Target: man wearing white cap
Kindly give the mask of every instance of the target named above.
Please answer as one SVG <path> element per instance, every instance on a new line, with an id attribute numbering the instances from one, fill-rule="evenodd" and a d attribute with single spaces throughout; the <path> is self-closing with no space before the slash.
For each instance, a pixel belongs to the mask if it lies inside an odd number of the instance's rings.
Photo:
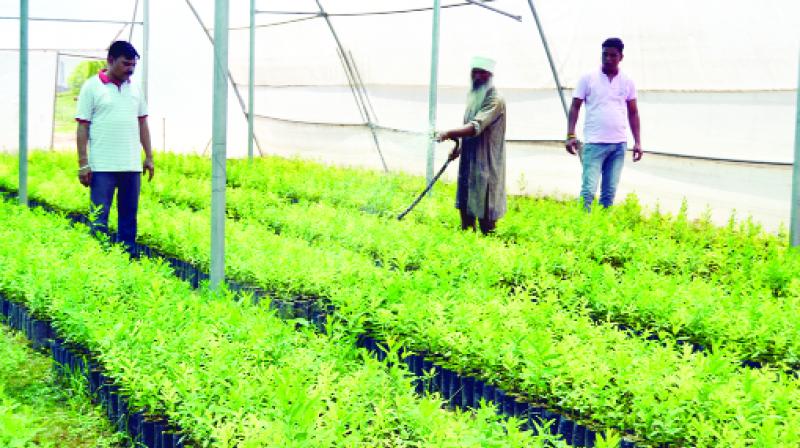
<path id="1" fill-rule="evenodd" d="M 505 150 L 504 141 L 506 125 L 506 108 L 504 99 L 500 97 L 492 83 L 495 61 L 485 57 L 473 57 L 471 64 L 471 75 L 472 87 L 468 95 L 463 127 L 443 132 L 437 134 L 437 141 L 462 138 L 461 151 L 455 150 L 450 154 L 451 160 L 461 156 L 459 168 L 455 207 L 460 210 L 462 230 L 475 229 L 476 218 L 483 234 L 493 233 L 496 223 L 506 212 L 505 175 Z"/>

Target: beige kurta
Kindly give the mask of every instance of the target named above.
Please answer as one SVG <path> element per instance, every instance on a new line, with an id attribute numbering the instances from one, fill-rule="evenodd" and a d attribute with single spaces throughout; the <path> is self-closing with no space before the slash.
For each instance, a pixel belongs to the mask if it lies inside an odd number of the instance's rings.
<path id="1" fill-rule="evenodd" d="M 487 93 L 480 109 L 472 118 L 467 110 L 463 123 L 472 123 L 476 128 L 477 136 L 463 138 L 459 168 L 456 202 L 456 208 L 466 208 L 469 214 L 481 219 L 497 220 L 505 214 L 506 210 L 505 178 L 506 174 L 504 141 L 506 125 L 506 109 L 504 99 L 498 95 L 495 88 L 491 88 Z"/>

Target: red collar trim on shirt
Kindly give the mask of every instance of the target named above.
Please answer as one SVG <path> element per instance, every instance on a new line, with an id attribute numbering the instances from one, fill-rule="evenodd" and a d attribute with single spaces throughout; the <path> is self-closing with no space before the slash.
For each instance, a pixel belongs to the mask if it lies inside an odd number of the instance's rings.
<path id="1" fill-rule="evenodd" d="M 102 83 L 105 84 L 112 83 L 118 87 L 121 87 L 122 83 L 123 82 L 118 82 L 110 78 L 107 74 L 107 69 L 102 69 L 98 74 L 99 77 Z M 128 80 L 124 82 L 130 82 L 130 80 Z"/>

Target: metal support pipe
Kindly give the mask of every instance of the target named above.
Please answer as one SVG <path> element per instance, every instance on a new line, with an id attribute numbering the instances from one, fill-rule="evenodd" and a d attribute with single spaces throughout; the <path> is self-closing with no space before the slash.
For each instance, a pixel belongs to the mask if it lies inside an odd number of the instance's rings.
<path id="1" fill-rule="evenodd" d="M 131 19 L 131 24 L 124 24 L 120 29 L 112 40 L 112 42 L 117 41 L 122 34 L 126 28 L 129 28 L 129 35 L 127 41 L 132 43 L 132 40 L 134 29 L 132 22 L 135 21 L 138 9 L 138 0 L 136 0 L 134 6 L 133 15 Z"/>
<path id="2" fill-rule="evenodd" d="M 509 13 L 483 3 L 473 0 L 465 0 L 469 3 L 474 5 L 479 6 L 492 11 L 513 19 L 519 22 L 523 21 L 521 16 L 520 16 Z"/>
<path id="3" fill-rule="evenodd" d="M 565 116 L 568 120 L 568 110 L 562 87 L 558 75 L 546 38 L 533 2 L 533 0 L 528 0 L 532 14 L 536 23 L 539 34 L 542 41 L 555 82 Z"/>
<path id="4" fill-rule="evenodd" d="M 371 116 L 377 123 L 379 120 L 372 104 L 359 70 L 355 60 L 353 56 L 352 57 L 352 52 L 348 51 L 348 56 L 350 64 L 356 77 L 357 84 L 362 91 L 363 95 L 366 100 L 366 105 L 369 109 Z"/>
<path id="5" fill-rule="evenodd" d="M 791 228 L 790 239 L 792 248 L 800 245 L 800 56 L 798 59 L 798 84 L 796 102 L 795 148 L 795 153 L 793 169 L 793 180 L 791 212 Z"/>
<path id="6" fill-rule="evenodd" d="M 136 18 L 136 17 L 138 10 L 139 0 L 136 0 L 134 7 L 133 14 L 131 21 L 129 35 L 128 42 L 132 41 L 133 34 L 134 28 L 133 24 Z"/>
<path id="7" fill-rule="evenodd" d="M 247 115 L 248 121 L 248 159 L 251 163 L 253 159 L 254 114 L 254 94 L 255 72 L 255 0 L 250 0 L 250 23 L 249 38 L 250 42 L 249 53 L 249 73 L 248 96 L 248 111 Z"/>
<path id="8" fill-rule="evenodd" d="M 54 97 L 52 107 L 52 115 L 51 130 L 50 143 L 49 147 L 51 150 L 54 149 L 54 138 L 56 123 L 57 109 L 58 87 L 58 81 L 60 66 L 61 57 L 61 53 L 57 51 L 56 56 L 56 64 L 54 80 L 54 90 L 53 88 Z"/>
<path id="9" fill-rule="evenodd" d="M 128 26 L 127 25 L 123 25 L 114 37 L 110 42 L 114 42 L 117 41 L 124 31 Z M 131 39 L 129 37 L 128 41 L 130 42 Z M 131 33 L 133 28 L 131 25 Z"/>
<path id="10" fill-rule="evenodd" d="M 142 89 L 145 101 L 149 100 L 148 92 L 149 68 L 149 60 L 150 62 L 149 51 L 150 23 L 149 0 L 143 0 L 143 41 L 142 54 L 143 63 L 142 76 Z"/>
<path id="11" fill-rule="evenodd" d="M 228 68 L 225 66 L 225 72 L 230 83 L 233 89 L 240 106 L 243 115 L 247 120 L 247 109 L 241 94 Z M 203 30 L 212 46 L 213 48 L 215 44 L 215 40 L 209 32 L 209 31 L 205 26 L 199 14 L 192 4 L 190 0 L 186 0 L 187 5 L 193 14 L 196 20 Z M 257 136 L 253 135 L 253 139 L 255 142 L 256 147 L 262 156 L 263 152 Z M 215 27 L 214 31 L 216 36 L 217 31 Z"/>
<path id="12" fill-rule="evenodd" d="M 352 71 L 355 78 L 355 84 L 363 93 L 363 97 L 365 101 L 361 101 L 368 118 L 368 125 L 371 131 L 374 142 L 379 151 L 379 153 L 385 172 L 389 172 L 387 166 L 380 149 L 375 128 L 375 124 L 378 120 L 377 115 L 371 102 L 365 85 L 362 79 L 354 58 L 349 50 L 347 56 Z"/>
<path id="13" fill-rule="evenodd" d="M 440 33 L 440 0 L 434 0 L 432 34 L 431 57 L 431 67 L 429 89 L 429 129 L 427 155 L 426 174 L 426 179 L 428 183 L 432 180 L 434 168 L 434 156 L 436 125 L 438 82 L 439 43 Z"/>
<path id="14" fill-rule="evenodd" d="M 68 48 L 60 47 L 44 48 L 40 47 L 36 48 L 28 48 L 28 52 L 52 52 L 61 51 L 62 55 L 66 55 L 70 52 L 88 52 L 103 53 L 108 51 L 107 45 L 106 48 Z M 9 52 L 19 52 L 18 44 L 13 47 L 4 47 L 0 48 L 0 51 Z M 81 57 L 86 57 L 91 58 L 95 56 L 82 55 L 78 55 Z"/>
<path id="15" fill-rule="evenodd" d="M 368 118 L 365 114 L 364 110 L 361 106 L 360 100 L 358 95 L 356 91 L 356 85 L 355 80 L 353 80 L 350 73 L 347 69 L 347 64 L 341 51 L 337 47 L 337 54 L 339 57 L 342 65 L 345 70 L 345 74 L 352 94 L 355 102 L 358 106 L 357 108 L 362 119 L 364 123 L 368 123 Z"/>
<path id="16" fill-rule="evenodd" d="M 142 24 L 142 22 L 132 22 L 116 20 L 105 20 L 83 19 L 55 18 L 27 17 L 26 21 L 38 21 L 55 22 L 78 23 L 87 23 L 110 24 Z M 22 17 L 8 16 L 0 16 L 0 20 L 21 20 Z"/>
<path id="17" fill-rule="evenodd" d="M 320 0 L 315 0 L 320 10 L 320 15 L 324 18 L 331 32 L 343 59 L 345 64 L 346 75 L 354 81 L 358 80 L 348 61 L 347 54 L 326 12 L 321 4 Z M 374 124 L 370 116 L 366 106 L 366 102 L 362 96 L 362 91 L 356 88 L 356 92 L 360 100 L 360 104 L 357 100 L 357 107 L 362 108 L 367 119 L 367 124 L 371 133 L 385 173 L 389 171 L 382 153 Z"/>
<path id="18" fill-rule="evenodd" d="M 19 165 L 19 175 L 18 200 L 21 205 L 27 205 L 28 201 L 28 190 L 27 186 L 28 176 L 28 65 L 28 25 L 29 7 L 28 0 L 20 0 L 20 44 L 19 67 L 19 147 L 18 151 Z"/>
<path id="19" fill-rule="evenodd" d="M 227 88 L 228 44 L 229 0 L 215 0 L 215 17 L 213 81 L 212 158 L 212 193 L 211 216 L 211 254 L 210 285 L 213 290 L 218 290 L 225 280 L 225 215 L 227 118 L 228 92 Z"/>
<path id="20" fill-rule="evenodd" d="M 348 56 L 344 51 L 342 46 L 337 49 L 343 62 L 343 67 L 348 80 L 352 83 L 356 97 L 356 105 L 363 111 L 362 114 L 367 124 L 371 124 L 373 120 L 366 105 L 365 95 L 365 91 L 362 91 L 361 87 L 358 82 L 354 69 Z"/>
<path id="21" fill-rule="evenodd" d="M 343 66 L 348 82 L 350 88 L 362 119 L 369 129 L 379 154 L 381 162 L 385 172 L 389 171 L 382 153 L 377 136 L 377 132 L 368 108 L 368 104 L 371 109 L 371 104 L 365 88 L 361 82 L 355 63 L 351 55 L 344 55 L 341 50 L 337 47 L 337 53 Z M 375 115 L 373 109 L 372 114 Z"/>

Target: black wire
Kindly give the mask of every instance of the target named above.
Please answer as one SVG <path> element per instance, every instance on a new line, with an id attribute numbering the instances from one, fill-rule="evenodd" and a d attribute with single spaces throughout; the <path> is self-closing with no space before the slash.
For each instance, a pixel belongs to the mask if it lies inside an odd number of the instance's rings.
<path id="1" fill-rule="evenodd" d="M 72 53 L 68 53 L 60 52 L 60 56 L 79 58 L 91 59 L 96 60 L 105 60 L 105 57 L 99 54 L 95 55 L 82 54 Z M 103 50 L 99 50 L 97 51 L 101 51 Z"/>
<path id="2" fill-rule="evenodd" d="M 422 8 L 417 8 L 401 10 L 378 11 L 355 13 L 327 13 L 326 15 L 330 17 L 356 17 L 376 15 L 382 15 L 399 14 L 421 12 L 430 11 L 435 8 L 430 7 L 426 7 Z M 282 14 L 305 15 L 313 15 L 317 18 L 321 14 L 317 12 L 299 12 L 277 11 L 256 11 L 260 14 Z M 459 3 L 439 6 L 442 9 L 465 6 L 475 6 L 471 3 L 465 2 L 463 3 Z M 488 2 L 494 0 L 486 0 Z"/>
<path id="3" fill-rule="evenodd" d="M 289 24 L 314 19 L 322 16 L 318 13 L 317 15 L 284 21 L 265 24 L 255 25 L 255 28 L 264 28 L 281 25 Z M 249 30 L 249 25 L 248 26 L 232 27 L 228 30 L 234 31 Z"/>
<path id="4" fill-rule="evenodd" d="M 375 15 L 381 15 L 400 14 L 431 11 L 435 8 L 429 7 L 425 7 L 423 8 L 418 8 L 402 10 L 382 11 L 355 13 L 332 13 L 327 15 L 334 17 L 355 17 Z M 440 6 L 440 9 L 445 9 L 464 6 L 475 6 L 470 3 L 467 2 L 461 3 Z"/>
<path id="5" fill-rule="evenodd" d="M 703 162 L 725 163 L 734 165 L 741 164 L 747 164 L 765 166 L 790 167 L 794 164 L 790 162 L 764 161 L 724 158 L 671 153 L 647 150 L 644 154 L 664 157 L 669 158 L 695 160 Z M 254 114 L 254 117 L 264 119 L 295 124 L 305 125 L 337 127 L 366 127 L 367 123 L 344 123 L 316 122 L 301 120 L 283 118 L 260 114 Z M 428 132 L 417 131 L 388 127 L 387 126 L 375 125 L 376 129 L 404 134 L 421 135 L 428 135 Z M 563 140 L 541 139 L 507 139 L 506 142 L 521 143 L 546 143 L 563 144 Z"/>
<path id="6" fill-rule="evenodd" d="M 431 7 L 419 8 L 401 10 L 379 11 L 356 13 L 331 13 L 309 12 L 281 11 L 270 11 L 264 10 L 256 11 L 257 14 L 271 14 L 294 15 L 304 15 L 308 17 L 266 24 L 256 25 L 255 28 L 263 28 L 281 25 L 294 23 L 326 16 L 331 17 L 359 17 L 379 15 L 386 15 L 412 13 L 430 11 L 434 9 Z M 473 3 L 467 2 L 440 6 L 441 9 L 445 9 L 466 6 L 474 6 Z M 228 28 L 230 30 L 237 31 L 249 29 L 249 26 Z M 487 3 L 495 0 L 485 0 Z"/>
<path id="7" fill-rule="evenodd" d="M 115 24 L 138 25 L 142 25 L 143 22 L 116 20 L 92 19 L 70 18 L 58 18 L 36 17 L 29 17 L 27 21 L 36 22 L 34 21 L 52 22 L 81 23 Z M 19 17 L 11 16 L 0 16 L 0 20 L 19 20 Z"/>

